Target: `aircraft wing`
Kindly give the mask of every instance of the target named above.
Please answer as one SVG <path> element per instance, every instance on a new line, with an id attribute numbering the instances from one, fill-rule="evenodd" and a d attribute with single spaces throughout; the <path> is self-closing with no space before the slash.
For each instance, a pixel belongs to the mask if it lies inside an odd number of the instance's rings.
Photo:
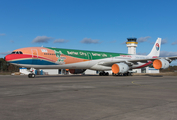
<path id="1" fill-rule="evenodd" d="M 177 56 L 172 56 L 174 57 L 164 57 L 162 58 L 167 60 L 169 59 L 170 60 L 176 60 L 177 58 Z"/>
<path id="2" fill-rule="evenodd" d="M 150 59 L 128 59 L 122 60 L 124 59 L 119 60 L 107 61 L 102 61 L 97 64 L 105 66 L 111 66 L 116 63 L 125 63 L 129 65 L 136 64 L 138 62 L 144 62 L 145 63 L 149 61 L 152 61 L 158 58 L 152 58 Z"/>
<path id="3" fill-rule="evenodd" d="M 105 66 L 111 66 L 116 63 L 125 63 L 131 66 L 132 65 L 137 63 L 138 62 L 147 63 L 149 61 L 153 61 L 157 59 L 164 59 L 170 62 L 171 64 L 172 61 L 177 59 L 177 56 L 173 57 L 161 57 L 155 58 L 141 59 L 121 59 L 109 61 L 108 60 L 102 61 L 97 64 Z"/>

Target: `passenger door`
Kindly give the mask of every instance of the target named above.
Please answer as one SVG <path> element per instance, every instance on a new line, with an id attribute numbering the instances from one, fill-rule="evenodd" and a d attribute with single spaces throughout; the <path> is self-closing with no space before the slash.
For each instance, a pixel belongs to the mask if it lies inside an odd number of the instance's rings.
<path id="1" fill-rule="evenodd" d="M 38 64 L 38 53 L 37 49 L 31 49 L 32 55 L 32 64 Z"/>

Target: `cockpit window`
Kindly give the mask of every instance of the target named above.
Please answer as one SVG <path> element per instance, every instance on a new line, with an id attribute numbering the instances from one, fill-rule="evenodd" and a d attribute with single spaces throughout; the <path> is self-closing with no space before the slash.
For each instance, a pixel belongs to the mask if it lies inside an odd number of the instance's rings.
<path id="1" fill-rule="evenodd" d="M 10 54 L 23 54 L 23 52 L 19 51 L 14 51 Z"/>

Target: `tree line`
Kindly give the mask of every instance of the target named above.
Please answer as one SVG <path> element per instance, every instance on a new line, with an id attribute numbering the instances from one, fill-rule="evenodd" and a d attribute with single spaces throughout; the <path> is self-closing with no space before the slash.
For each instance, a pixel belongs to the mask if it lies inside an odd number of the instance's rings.
<path id="1" fill-rule="evenodd" d="M 18 72 L 19 71 L 19 67 L 14 65 L 10 64 L 7 62 L 2 58 L 0 58 L 0 72 Z"/>
<path id="2" fill-rule="evenodd" d="M 177 72 L 177 66 L 170 66 L 166 69 L 163 69 L 159 71 L 161 72 Z"/>

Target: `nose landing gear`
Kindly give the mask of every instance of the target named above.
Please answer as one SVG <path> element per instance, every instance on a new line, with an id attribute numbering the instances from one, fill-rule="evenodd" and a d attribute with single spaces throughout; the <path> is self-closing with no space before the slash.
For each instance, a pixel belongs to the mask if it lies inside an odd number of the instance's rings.
<path id="1" fill-rule="evenodd" d="M 33 73 L 34 69 L 35 68 L 30 68 L 30 73 L 28 75 L 29 78 L 35 78 L 35 74 Z"/>
<path id="2" fill-rule="evenodd" d="M 35 78 L 35 74 L 33 73 L 31 73 L 27 75 L 29 76 L 27 77 L 31 78 Z"/>

